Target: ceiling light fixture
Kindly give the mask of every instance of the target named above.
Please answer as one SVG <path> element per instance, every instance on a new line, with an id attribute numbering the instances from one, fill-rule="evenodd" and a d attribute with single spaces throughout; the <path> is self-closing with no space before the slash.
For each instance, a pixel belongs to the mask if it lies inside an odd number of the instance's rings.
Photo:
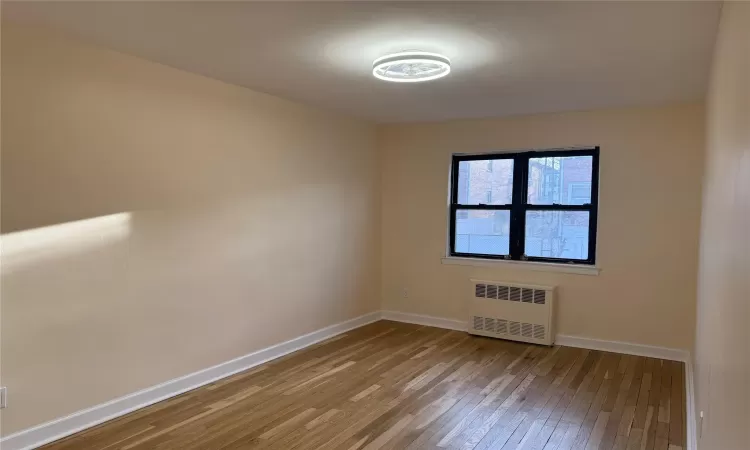
<path id="1" fill-rule="evenodd" d="M 387 55 L 376 59 L 373 63 L 373 75 L 382 80 L 394 82 L 420 82 L 433 80 L 444 77 L 450 73 L 451 69 L 450 59 L 440 54 L 414 51 L 409 51 Z"/>

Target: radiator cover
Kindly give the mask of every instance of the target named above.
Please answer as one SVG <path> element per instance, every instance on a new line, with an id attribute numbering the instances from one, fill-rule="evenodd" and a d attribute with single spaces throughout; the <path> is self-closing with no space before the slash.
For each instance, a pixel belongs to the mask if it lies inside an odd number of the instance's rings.
<path id="1" fill-rule="evenodd" d="M 472 279 L 469 306 L 468 330 L 471 334 L 553 346 L 554 341 L 553 316 L 555 287 L 496 281 L 489 281 Z"/>

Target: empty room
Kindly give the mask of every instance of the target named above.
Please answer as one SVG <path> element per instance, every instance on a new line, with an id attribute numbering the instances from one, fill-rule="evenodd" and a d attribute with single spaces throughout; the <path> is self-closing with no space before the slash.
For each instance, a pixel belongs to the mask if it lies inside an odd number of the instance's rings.
<path id="1" fill-rule="evenodd" d="M 312 450 L 749 450 L 750 438 L 750 1 L 52 1 L 2 0 L 0 14 L 0 450 L 184 450 L 243 449 Z"/>

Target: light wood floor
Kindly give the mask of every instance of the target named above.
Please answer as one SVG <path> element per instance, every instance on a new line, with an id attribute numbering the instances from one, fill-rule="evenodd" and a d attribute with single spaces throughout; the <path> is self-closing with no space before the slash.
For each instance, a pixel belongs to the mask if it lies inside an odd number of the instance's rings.
<path id="1" fill-rule="evenodd" d="M 384 321 L 380 321 L 288 356 L 152 406 L 49 445 L 47 449 L 322 449 L 514 449 L 555 450 L 574 449 L 672 450 L 685 448 L 684 364 L 676 362 L 564 347 L 550 348 L 471 336 L 462 332 Z"/>

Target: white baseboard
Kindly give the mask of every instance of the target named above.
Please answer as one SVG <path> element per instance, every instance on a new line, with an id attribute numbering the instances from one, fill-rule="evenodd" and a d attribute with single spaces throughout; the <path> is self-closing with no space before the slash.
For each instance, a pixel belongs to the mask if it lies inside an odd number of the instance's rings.
<path id="1" fill-rule="evenodd" d="M 336 324 L 270 347 L 254 352 L 203 370 L 189 374 L 69 415 L 7 436 L 0 440 L 1 450 L 25 450 L 32 449 L 139 409 L 251 368 L 343 333 L 381 319 L 381 313 L 377 311 L 343 322 Z"/>
<path id="2" fill-rule="evenodd" d="M 625 354 L 663 359 L 688 363 L 687 362 L 690 358 L 690 354 L 687 350 L 662 347 L 616 341 L 611 341 L 558 334 L 555 340 L 555 345 L 560 345 Z"/>
<path id="3" fill-rule="evenodd" d="M 694 367 L 692 358 L 690 358 L 685 362 L 686 366 L 685 384 L 686 394 L 686 410 L 687 414 L 686 421 L 687 425 L 686 430 L 687 435 L 686 450 L 697 450 L 697 428 L 698 426 L 696 410 L 695 392 Z"/>
<path id="4" fill-rule="evenodd" d="M 690 353 L 686 350 L 615 341 L 611 341 L 558 334 L 555 340 L 555 344 L 573 347 L 650 357 L 685 362 L 689 361 Z M 462 331 L 466 331 L 468 327 L 466 321 L 395 311 L 382 311 L 382 318 L 388 320 Z"/>
<path id="5" fill-rule="evenodd" d="M 430 326 L 447 329 L 462 331 L 467 331 L 467 322 L 459 320 L 435 317 L 431 316 L 400 312 L 396 311 L 386 311 L 382 311 L 382 318 L 386 320 Z"/>

